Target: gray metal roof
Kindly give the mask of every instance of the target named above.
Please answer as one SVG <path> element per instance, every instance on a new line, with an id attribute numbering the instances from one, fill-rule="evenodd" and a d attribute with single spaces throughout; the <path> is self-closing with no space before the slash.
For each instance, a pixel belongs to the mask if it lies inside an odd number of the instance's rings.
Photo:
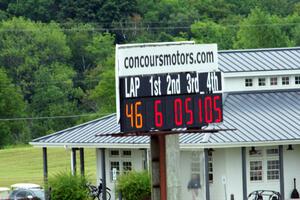
<path id="1" fill-rule="evenodd" d="M 267 92 L 240 94 L 230 94 L 227 96 L 224 108 L 224 123 L 219 127 L 226 128 L 236 128 L 236 131 L 222 132 L 211 135 L 208 141 L 210 143 L 230 143 L 253 142 L 261 142 L 291 140 L 300 140 L 300 90 L 296 91 Z"/>
<path id="2" fill-rule="evenodd" d="M 133 136 L 135 137 L 126 137 L 96 136 L 97 134 L 103 135 L 120 132 L 119 124 L 117 124 L 116 115 L 112 114 L 105 117 L 88 122 L 80 125 L 57 132 L 43 137 L 38 138 L 32 141 L 32 144 L 37 143 L 64 145 L 65 144 L 79 144 L 77 143 L 84 144 L 149 144 L 149 137 L 145 136 L 141 137 Z M 198 143 L 202 141 L 204 134 L 193 134 L 189 136 L 185 134 L 180 136 L 180 142 L 185 144 L 192 143 Z"/>
<path id="3" fill-rule="evenodd" d="M 276 48 L 245 50 L 231 50 L 219 51 L 219 66 L 220 70 L 226 73 L 229 72 L 239 72 L 262 71 L 285 70 L 293 70 L 300 69 L 300 48 L 298 47 L 296 48 Z"/>
<path id="4" fill-rule="evenodd" d="M 180 144 L 222 144 L 245 143 L 279 141 L 300 140 L 300 90 L 295 91 L 282 91 L 272 92 L 244 93 L 228 94 L 225 101 L 224 108 L 224 122 L 218 128 L 236 128 L 236 131 L 229 131 L 216 133 L 208 135 L 202 134 L 184 134 L 180 135 Z M 113 114 L 108 116 L 67 129 L 34 140 L 31 144 L 35 145 L 68 144 L 97 144 L 101 147 L 101 144 L 131 144 L 149 144 L 149 137 L 97 137 L 96 134 L 116 133 L 120 131 L 119 125 L 116 122 L 116 115 Z"/>

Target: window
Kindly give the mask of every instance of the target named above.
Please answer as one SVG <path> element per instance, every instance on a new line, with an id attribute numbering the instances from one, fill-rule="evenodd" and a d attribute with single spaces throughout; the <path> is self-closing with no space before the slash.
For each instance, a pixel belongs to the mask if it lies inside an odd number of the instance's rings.
<path id="1" fill-rule="evenodd" d="M 268 149 L 266 150 L 267 156 L 278 156 L 279 154 L 279 149 L 278 148 L 274 148 L 272 149 Z"/>
<path id="2" fill-rule="evenodd" d="M 248 78 L 246 79 L 245 80 L 245 86 L 248 87 L 252 87 L 253 85 L 253 80 Z"/>
<path id="3" fill-rule="evenodd" d="M 268 149 L 266 150 L 267 158 L 267 180 L 278 180 L 279 178 L 279 157 L 278 159 L 279 153 L 279 149 L 277 148 L 271 148 L 273 149 Z"/>
<path id="4" fill-rule="evenodd" d="M 282 77 L 282 85 L 289 85 L 289 77 Z"/>
<path id="5" fill-rule="evenodd" d="M 249 153 L 250 157 L 261 157 L 263 152 L 262 151 L 261 149 L 254 149 L 256 148 L 249 150 Z"/>
<path id="6" fill-rule="evenodd" d="M 259 78 L 258 81 L 258 85 L 261 86 L 265 86 L 266 84 L 266 78 Z"/>
<path id="7" fill-rule="evenodd" d="M 123 171 L 126 172 L 133 170 L 132 169 L 132 163 L 129 161 L 124 161 L 123 164 Z"/>
<path id="8" fill-rule="evenodd" d="M 111 161 L 110 164 L 110 170 L 111 180 L 113 180 L 113 168 L 115 168 L 117 172 L 117 176 L 120 172 L 120 163 L 117 161 Z"/>
<path id="9" fill-rule="evenodd" d="M 132 151 L 130 150 L 110 150 L 110 173 L 111 181 L 113 181 L 113 169 L 115 168 L 117 172 L 117 176 L 121 173 L 125 173 L 132 170 L 133 168 L 132 159 L 131 161 Z"/>
<path id="10" fill-rule="evenodd" d="M 208 151 L 208 167 L 209 181 L 212 182 L 213 182 L 213 162 L 212 155 L 212 151 Z"/>
<path id="11" fill-rule="evenodd" d="M 118 157 L 119 155 L 119 150 L 110 150 L 110 157 Z"/>
<path id="12" fill-rule="evenodd" d="M 124 150 L 123 152 L 123 156 L 126 157 L 131 157 L 131 151 L 129 150 Z"/>
<path id="13" fill-rule="evenodd" d="M 277 77 L 271 77 L 270 80 L 270 84 L 271 86 L 278 85 L 278 81 Z"/>
<path id="14" fill-rule="evenodd" d="M 196 178 L 197 182 L 198 180 L 200 185 L 200 171 L 201 173 L 200 165 L 201 167 L 200 158 L 200 152 L 198 151 L 194 151 L 192 152 L 191 165 L 191 180 L 195 178 Z"/>
<path id="15" fill-rule="evenodd" d="M 298 85 L 300 84 L 300 76 L 296 76 L 295 79 L 295 84 Z"/>
<path id="16" fill-rule="evenodd" d="M 263 170 L 262 165 L 262 161 L 250 161 L 250 181 L 261 181 L 262 179 Z"/>
<path id="17" fill-rule="evenodd" d="M 280 168 L 279 157 L 279 148 L 275 147 L 275 148 L 270 147 L 262 149 L 262 148 L 258 149 L 253 147 L 249 150 L 250 167 L 249 165 L 250 177 L 250 181 L 270 181 L 279 180 L 280 173 L 279 168 Z"/>
<path id="18" fill-rule="evenodd" d="M 267 179 L 270 180 L 278 180 L 279 178 L 279 160 L 268 160 L 267 163 Z"/>

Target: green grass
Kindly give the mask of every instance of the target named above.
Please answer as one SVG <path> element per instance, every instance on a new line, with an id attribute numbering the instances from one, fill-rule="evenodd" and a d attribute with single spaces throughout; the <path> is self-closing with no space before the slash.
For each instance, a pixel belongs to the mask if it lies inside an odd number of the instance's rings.
<path id="1" fill-rule="evenodd" d="M 42 148 L 35 148 L 27 146 L 23 147 L 7 148 L 0 151 L 0 187 L 8 187 L 13 184 L 22 182 L 35 183 L 43 185 L 43 163 Z M 48 148 L 48 172 L 50 177 L 56 173 L 67 170 L 70 171 L 70 162 L 71 154 L 70 150 L 66 150 L 63 148 Z M 90 180 L 93 181 L 96 179 L 96 162 L 95 149 L 85 149 L 85 171 Z M 77 153 L 77 171 L 80 172 L 79 159 L 79 153 Z"/>

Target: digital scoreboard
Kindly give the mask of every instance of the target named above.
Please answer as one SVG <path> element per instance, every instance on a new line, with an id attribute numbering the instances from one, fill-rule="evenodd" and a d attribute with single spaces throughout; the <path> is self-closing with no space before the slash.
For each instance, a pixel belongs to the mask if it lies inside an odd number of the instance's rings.
<path id="1" fill-rule="evenodd" d="M 212 123 L 219 123 L 223 121 L 222 97 L 222 81 L 221 72 L 217 72 L 217 56 L 216 45 L 201 46 L 189 43 L 184 44 L 180 43 L 175 44 L 171 43 L 166 47 L 164 42 L 164 45 L 151 45 L 147 48 L 139 46 L 135 47 L 130 46 L 129 50 L 137 53 L 129 53 L 125 47 L 122 57 L 117 51 L 118 59 L 116 57 L 117 67 L 117 109 L 119 112 L 119 122 L 121 126 L 121 132 L 138 132 L 156 130 L 170 130 L 174 128 L 200 128 Z M 204 66 L 207 61 L 208 69 Z M 187 69 L 191 71 L 184 71 Z"/>

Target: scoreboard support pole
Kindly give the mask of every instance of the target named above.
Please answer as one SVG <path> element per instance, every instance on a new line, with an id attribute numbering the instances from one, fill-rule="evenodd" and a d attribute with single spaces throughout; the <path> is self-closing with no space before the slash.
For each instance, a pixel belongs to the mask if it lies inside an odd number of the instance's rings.
<path id="1" fill-rule="evenodd" d="M 180 153 L 179 148 L 179 135 L 165 135 L 153 135 L 150 137 L 151 151 L 151 163 L 152 181 L 152 185 L 151 200 L 181 200 L 181 196 L 179 174 L 180 156 L 179 158 Z"/>
<path id="2" fill-rule="evenodd" d="M 179 138 L 179 134 L 175 134 L 173 135 L 166 135 L 166 160 L 167 182 L 167 199 L 170 200 L 182 200 L 181 196 L 181 192 L 180 169 L 180 157 Z"/>

